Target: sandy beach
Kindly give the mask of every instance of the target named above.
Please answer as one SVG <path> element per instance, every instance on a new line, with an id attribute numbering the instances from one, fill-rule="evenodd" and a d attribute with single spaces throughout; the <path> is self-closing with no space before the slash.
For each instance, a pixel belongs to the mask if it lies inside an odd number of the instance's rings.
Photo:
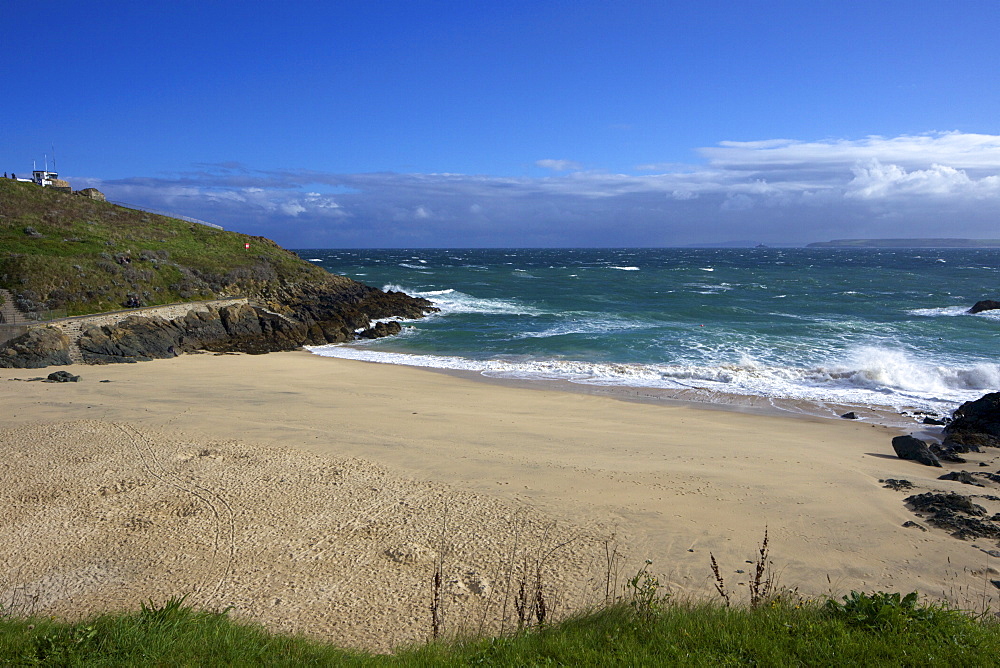
<path id="1" fill-rule="evenodd" d="M 945 471 L 896 459 L 889 442 L 899 431 L 862 422 L 727 411 L 484 382 L 420 369 L 323 358 L 302 351 L 258 356 L 201 354 L 139 364 L 63 367 L 82 377 L 78 383 L 27 382 L 54 370 L 0 370 L 0 443 L 3 449 L 0 501 L 0 600 L 30 606 L 35 613 L 75 617 L 185 594 L 191 603 L 262 623 L 270 629 L 303 633 L 339 644 L 381 651 L 429 637 L 433 567 L 442 564 L 444 631 L 493 629 L 510 622 L 513 605 L 509 584 L 539 571 L 551 613 L 557 616 L 604 600 L 608 548 L 623 554 L 618 587 L 647 560 L 676 596 L 712 597 L 712 552 L 730 589 L 741 595 L 766 526 L 779 583 L 809 596 L 863 590 L 913 591 L 967 605 L 995 595 L 993 540 L 961 541 L 938 529 L 902 525 L 919 519 L 903 505 L 905 496 L 932 489 L 984 495 L 997 491 L 935 479 Z M 984 461 L 995 472 L 998 458 L 989 452 L 970 455 L 966 470 Z M 913 492 L 891 491 L 879 481 L 888 478 L 911 480 Z M 1000 511 L 1000 502 L 976 498 L 992 514 Z"/>

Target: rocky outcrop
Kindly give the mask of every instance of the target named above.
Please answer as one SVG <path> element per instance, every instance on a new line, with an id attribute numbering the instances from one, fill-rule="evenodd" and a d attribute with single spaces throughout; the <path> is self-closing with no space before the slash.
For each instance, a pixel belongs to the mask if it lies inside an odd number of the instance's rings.
<path id="1" fill-rule="evenodd" d="M 97 201 L 106 201 L 106 196 L 100 190 L 90 187 L 92 188 L 85 188 L 75 192 L 75 194 L 84 197 Z"/>
<path id="2" fill-rule="evenodd" d="M 974 304 L 966 313 L 974 314 L 989 310 L 993 310 L 1000 309 L 1000 301 L 990 300 L 981 300 Z"/>
<path id="3" fill-rule="evenodd" d="M 401 323 L 394 321 L 388 322 L 378 322 L 372 327 L 358 332 L 357 337 L 365 339 L 373 339 L 398 334 L 402 329 Z"/>
<path id="4" fill-rule="evenodd" d="M 945 428 L 945 433 L 949 435 L 965 434 L 972 435 L 983 435 L 991 437 L 989 445 L 995 445 L 994 439 L 1000 439 L 1000 392 L 993 392 L 985 395 L 977 400 L 963 403 L 953 414 L 953 420 Z"/>
<path id="5" fill-rule="evenodd" d="M 963 540 L 980 537 L 1000 539 L 1000 526 L 993 521 L 995 518 L 983 519 L 987 512 L 983 507 L 972 502 L 971 497 L 952 493 L 933 493 L 929 492 L 909 497 L 905 500 L 918 515 L 924 517 L 929 524 L 948 531 L 954 536 Z"/>
<path id="6" fill-rule="evenodd" d="M 995 437 L 988 434 L 967 431 L 962 431 L 946 434 L 941 446 L 947 447 L 956 452 L 962 453 L 973 452 L 982 452 L 981 447 L 1000 447 L 1000 438 Z"/>
<path id="7" fill-rule="evenodd" d="M 68 337 L 63 333 L 53 328 L 45 327 L 30 330 L 26 333 L 0 345 L 0 367 L 7 368 L 43 368 L 49 366 L 70 364 L 69 348 L 70 342 Z"/>
<path id="8" fill-rule="evenodd" d="M 296 349 L 302 346 L 344 342 L 359 338 L 377 338 L 397 334 L 403 329 L 398 321 L 379 321 L 388 318 L 416 319 L 437 310 L 429 301 L 390 291 L 386 292 L 348 280 L 326 280 L 263 290 L 253 305 L 244 302 L 218 307 L 199 304 L 200 308 L 169 320 L 162 317 L 134 315 L 113 324 L 84 325 L 76 345 L 85 363 L 135 362 L 169 357 L 196 350 L 258 354 Z M 71 363 L 69 338 L 55 330 L 35 329 L 28 334 L 8 342 L 0 350 L 0 366 L 36 368 Z"/>
<path id="9" fill-rule="evenodd" d="M 386 293 L 369 288 L 340 301 L 323 296 L 311 302 L 302 293 L 293 305 L 276 301 L 270 304 L 275 310 L 243 304 L 190 312 L 185 316 L 171 320 L 155 317 L 132 316 L 115 325 L 87 327 L 81 334 L 78 345 L 86 363 L 131 362 L 170 357 L 197 350 L 259 354 L 297 349 L 302 346 L 344 342 L 357 338 L 376 338 L 400 333 L 401 325 L 396 321 L 371 323 L 371 316 L 420 317 L 433 308 L 427 300 L 418 300 L 401 293 Z"/>

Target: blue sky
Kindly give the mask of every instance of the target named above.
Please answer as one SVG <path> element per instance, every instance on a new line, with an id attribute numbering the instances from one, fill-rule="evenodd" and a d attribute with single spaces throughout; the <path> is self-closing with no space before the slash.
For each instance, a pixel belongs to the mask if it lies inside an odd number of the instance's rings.
<path id="1" fill-rule="evenodd" d="M 290 247 L 657 246 L 744 240 L 789 245 L 833 238 L 921 236 L 1000 237 L 1000 3 L 975 1 L 789 2 L 542 2 L 390 2 L 367 0 L 320 3 L 255 2 L 55 2 L 5 3 L 0 20 L 0 171 L 26 172 L 55 148 L 58 170 L 76 188 L 96 185 L 110 198 L 216 222 L 237 231 L 268 236 Z"/>

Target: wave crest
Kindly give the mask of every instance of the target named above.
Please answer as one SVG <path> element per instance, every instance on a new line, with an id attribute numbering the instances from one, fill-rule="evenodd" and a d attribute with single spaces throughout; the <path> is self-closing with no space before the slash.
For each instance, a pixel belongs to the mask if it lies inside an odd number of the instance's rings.
<path id="1" fill-rule="evenodd" d="M 441 315 L 456 314 L 474 314 L 540 315 L 544 312 L 536 308 L 525 305 L 513 299 L 483 298 L 478 297 L 452 289 L 422 291 L 409 289 L 395 284 L 388 284 L 383 286 L 383 291 L 390 291 L 403 292 L 411 296 L 427 299 L 441 310 Z"/>

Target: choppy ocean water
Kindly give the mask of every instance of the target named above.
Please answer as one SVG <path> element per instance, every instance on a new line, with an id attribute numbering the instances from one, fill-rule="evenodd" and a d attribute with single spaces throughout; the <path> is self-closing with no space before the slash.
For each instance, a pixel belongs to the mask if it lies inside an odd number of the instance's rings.
<path id="1" fill-rule="evenodd" d="M 438 315 L 406 323 L 403 335 L 367 342 L 313 348 L 315 354 L 369 361 L 471 371 L 491 376 L 685 392 L 709 400 L 723 396 L 947 413 L 960 403 L 1000 389 L 1000 310 L 968 316 L 967 309 L 979 299 L 1000 298 L 1000 250 L 907 250 L 760 249 L 621 249 L 301 250 L 299 255 L 330 271 L 371 285 L 425 297 L 442 309 Z"/>

